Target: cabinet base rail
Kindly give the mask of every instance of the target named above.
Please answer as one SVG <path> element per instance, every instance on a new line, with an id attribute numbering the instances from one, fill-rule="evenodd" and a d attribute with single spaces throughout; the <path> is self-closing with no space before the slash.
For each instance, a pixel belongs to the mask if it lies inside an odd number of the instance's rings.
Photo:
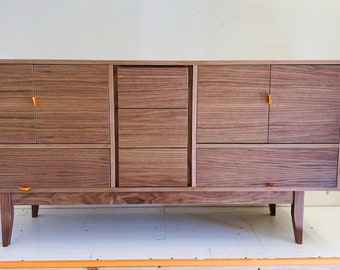
<path id="1" fill-rule="evenodd" d="M 119 204 L 269 204 L 270 215 L 275 216 L 276 212 L 276 204 L 291 204 L 291 214 L 296 244 L 302 244 L 303 228 L 304 191 L 274 191 L 270 192 L 252 191 L 242 191 L 238 192 L 232 191 L 198 191 L 182 192 L 166 191 L 132 192 L 56 192 L 34 193 L 0 193 L 1 209 L 2 239 L 2 244 L 4 248 L 10 244 L 14 219 L 14 205 L 32 205 L 32 217 L 38 217 L 39 205 L 64 205 Z"/>

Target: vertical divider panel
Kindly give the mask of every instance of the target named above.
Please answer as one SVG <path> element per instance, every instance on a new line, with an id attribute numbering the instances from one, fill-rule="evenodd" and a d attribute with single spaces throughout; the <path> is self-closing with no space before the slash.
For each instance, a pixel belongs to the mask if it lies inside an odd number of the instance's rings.
<path id="1" fill-rule="evenodd" d="M 110 186 L 112 187 L 116 187 L 116 175 L 115 170 L 116 172 L 115 156 L 116 150 L 115 152 L 116 147 L 115 134 L 116 129 L 115 124 L 115 103 L 114 86 L 115 82 L 114 73 L 114 69 L 113 65 L 109 65 L 108 67 L 109 85 L 109 105 L 110 133 L 110 153 L 111 171 L 110 169 L 111 177 L 111 182 Z"/>
<path id="2" fill-rule="evenodd" d="M 35 139 L 34 143 L 36 144 L 38 143 L 37 136 L 37 110 L 36 106 L 33 106 L 34 114 L 34 133 Z M 32 97 L 34 97 L 36 96 L 35 83 L 35 66 L 33 63 L 32 68 Z"/>
<path id="3" fill-rule="evenodd" d="M 191 101 L 191 106 L 189 106 L 189 110 L 191 110 L 191 145 L 188 146 L 191 147 L 191 184 L 192 188 L 197 186 L 196 175 L 196 151 L 197 135 L 196 137 L 197 131 L 197 91 L 197 86 L 198 76 L 197 78 L 198 70 L 197 65 L 193 65 L 192 70 L 191 76 L 190 80 L 192 80 L 192 87 L 191 92 L 192 90 Z"/>
<path id="4" fill-rule="evenodd" d="M 271 104 L 268 104 L 268 121 L 267 138 L 267 144 L 269 143 L 270 139 L 270 118 L 271 108 Z M 269 68 L 270 69 L 269 72 L 269 85 L 268 94 L 271 95 L 271 85 L 272 77 L 271 73 L 272 69 L 272 65 L 270 65 Z"/>
<path id="5" fill-rule="evenodd" d="M 119 133 L 118 127 L 119 123 L 118 122 L 118 73 L 118 67 L 113 65 L 111 69 L 112 73 L 112 81 L 113 79 L 112 88 L 112 110 L 111 108 L 113 120 L 112 123 L 113 135 L 113 139 L 112 144 L 114 144 L 114 150 L 112 147 L 112 151 L 111 156 L 114 156 L 114 160 L 112 161 L 115 167 L 111 168 L 112 173 L 115 177 L 115 181 L 112 186 L 113 187 L 119 187 L 119 140 L 118 131 Z"/>

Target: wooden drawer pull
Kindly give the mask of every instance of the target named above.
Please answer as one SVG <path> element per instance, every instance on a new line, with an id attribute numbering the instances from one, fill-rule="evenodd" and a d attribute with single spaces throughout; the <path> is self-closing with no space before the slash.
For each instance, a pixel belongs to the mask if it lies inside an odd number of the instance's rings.
<path id="1" fill-rule="evenodd" d="M 20 186 L 20 190 L 24 191 L 28 191 L 31 190 L 31 187 L 25 185 L 21 187 Z"/>
<path id="2" fill-rule="evenodd" d="M 35 97 L 32 97 L 32 101 L 34 106 L 36 107 L 37 105 L 37 97 L 33 96 Z"/>
<path id="3" fill-rule="evenodd" d="M 273 102 L 270 94 L 268 94 L 267 100 L 269 105 L 272 105 Z"/>

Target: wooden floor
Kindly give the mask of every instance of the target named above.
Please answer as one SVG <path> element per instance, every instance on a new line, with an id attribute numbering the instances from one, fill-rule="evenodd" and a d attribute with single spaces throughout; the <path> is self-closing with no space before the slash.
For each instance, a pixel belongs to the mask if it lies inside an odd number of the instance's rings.
<path id="1" fill-rule="evenodd" d="M 146 207 L 136 206 L 92 207 L 67 208 L 41 207 L 39 218 L 31 219 L 30 208 L 20 207 L 15 208 L 15 219 L 11 246 L 0 249 L 0 268 L 21 267 L 39 267 L 44 270 L 48 267 L 59 267 L 77 269 L 137 269 L 159 269 L 253 269 L 257 270 L 280 269 L 340 269 L 340 207 L 305 207 L 304 238 L 303 245 L 295 245 L 289 207 L 278 207 L 276 217 L 270 217 L 268 207 L 232 207 L 152 206 Z"/>

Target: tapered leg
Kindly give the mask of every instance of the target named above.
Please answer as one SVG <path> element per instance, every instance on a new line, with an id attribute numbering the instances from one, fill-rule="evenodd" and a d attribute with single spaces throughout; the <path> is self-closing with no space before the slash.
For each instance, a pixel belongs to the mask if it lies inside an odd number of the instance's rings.
<path id="1" fill-rule="evenodd" d="M 14 215 L 14 206 L 12 203 L 11 194 L 9 193 L 2 193 L 1 195 L 0 193 L 1 199 L 1 215 L 2 235 L 2 243 L 3 247 L 7 247 L 10 243 L 11 239 L 13 225 Z"/>
<path id="2" fill-rule="evenodd" d="M 32 218 L 34 218 L 38 216 L 39 209 L 39 205 L 33 205 L 31 206 L 32 212 Z"/>
<path id="3" fill-rule="evenodd" d="M 277 215 L 276 214 L 276 204 L 269 204 L 270 215 L 273 216 Z"/>
<path id="4" fill-rule="evenodd" d="M 293 194 L 293 203 L 291 207 L 291 211 L 293 226 L 294 230 L 295 240 L 297 244 L 302 244 L 303 234 L 303 225 L 304 205 L 304 194 L 303 190 L 298 192 L 296 190 Z"/>

